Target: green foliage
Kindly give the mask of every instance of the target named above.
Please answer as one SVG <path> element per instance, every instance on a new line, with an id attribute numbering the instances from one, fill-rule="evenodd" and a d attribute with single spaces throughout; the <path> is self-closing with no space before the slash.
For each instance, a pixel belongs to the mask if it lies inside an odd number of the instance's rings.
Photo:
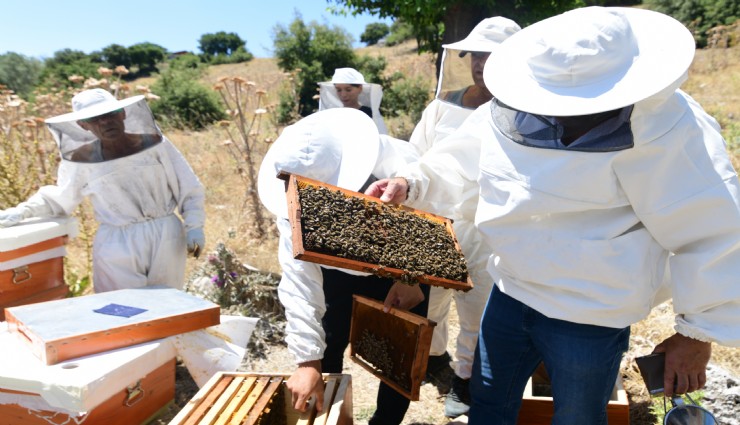
<path id="1" fill-rule="evenodd" d="M 43 65 L 41 61 L 37 59 L 27 57 L 17 53 L 9 52 L 0 56 L 0 83 L 12 90 L 23 98 L 28 98 L 39 79 Z"/>
<path id="2" fill-rule="evenodd" d="M 140 76 L 148 75 L 158 70 L 157 65 L 167 57 L 167 51 L 164 47 L 148 42 L 144 42 L 142 43 L 134 44 L 127 49 L 131 60 L 131 65 L 137 67 L 137 75 Z M 120 64 L 111 64 L 115 66 Z"/>
<path id="3" fill-rule="evenodd" d="M 364 55 L 357 58 L 355 65 L 356 69 L 364 76 L 366 81 L 370 83 L 376 83 L 384 86 L 392 82 L 382 76 L 388 63 L 384 56 L 372 56 Z"/>
<path id="4" fill-rule="evenodd" d="M 390 29 L 388 25 L 384 23 L 371 23 L 366 26 L 364 31 L 360 37 L 360 41 L 364 43 L 369 46 L 377 44 L 377 42 L 390 33 Z"/>
<path id="5" fill-rule="evenodd" d="M 284 309 L 278 298 L 277 289 L 280 279 L 280 275 L 260 272 L 241 263 L 234 252 L 226 247 L 223 243 L 218 243 L 214 251 L 209 254 L 205 263 L 195 272 L 185 287 L 185 291 L 219 304 L 221 308 L 230 314 L 237 314 L 249 317 L 260 318 L 248 346 L 250 356 L 264 357 L 266 345 L 284 344 L 284 328 L 286 320 Z"/>
<path id="6" fill-rule="evenodd" d="M 388 46 L 393 46 L 401 43 L 408 40 L 415 38 L 414 33 L 414 28 L 409 24 L 404 22 L 403 19 L 396 19 L 393 23 L 390 28 L 390 34 L 386 38 L 385 44 Z"/>
<path id="7" fill-rule="evenodd" d="M 348 11 L 355 15 L 365 13 L 385 18 L 389 17 L 401 19 L 413 28 L 413 33 L 419 45 L 419 51 L 440 52 L 446 23 L 455 24 L 460 20 L 458 16 L 506 16 L 518 22 L 522 27 L 542 19 L 585 4 L 583 0 L 536 0 L 516 1 L 476 0 L 330 0 L 339 6 L 335 13 L 344 13 Z M 465 21 L 466 25 L 472 24 Z"/>
<path id="8" fill-rule="evenodd" d="M 317 93 L 317 83 L 328 80 L 336 68 L 354 66 L 355 54 L 352 45 L 352 37 L 344 30 L 336 26 L 331 28 L 327 26 L 313 22 L 305 24 L 299 14 L 287 29 L 281 25 L 275 27 L 273 36 L 275 55 L 279 67 L 283 70 L 288 72 L 300 70 L 297 74 L 295 83 L 299 101 L 299 111 L 302 116 L 308 115 L 317 109 L 317 103 L 314 98 Z M 285 110 L 292 109 L 287 105 L 282 105 Z"/>
<path id="9" fill-rule="evenodd" d="M 644 0 L 645 7 L 664 13 L 673 17 L 691 29 L 697 42 L 698 47 L 705 47 L 707 43 L 708 31 L 712 28 L 721 25 L 729 25 L 740 19 L 740 0 Z"/>
<path id="10" fill-rule="evenodd" d="M 188 69 L 198 70 L 203 68 L 205 65 L 202 61 L 201 57 L 197 55 L 191 53 L 187 53 L 175 57 L 168 62 L 169 67 L 172 68 L 181 70 Z"/>
<path id="11" fill-rule="evenodd" d="M 422 78 L 406 79 L 402 73 L 398 72 L 389 78 L 390 84 L 384 88 L 383 100 L 380 108 L 383 116 L 388 117 L 393 117 L 405 115 L 409 116 L 412 122 L 419 122 L 424 109 L 431 99 L 432 94 L 427 83 Z"/>
<path id="12" fill-rule="evenodd" d="M 106 63 L 108 67 L 113 68 L 117 66 L 124 66 L 127 68 L 131 68 L 132 60 L 129 49 L 124 46 L 117 44 L 112 44 L 100 50 L 99 54 L 102 61 Z"/>
<path id="13" fill-rule="evenodd" d="M 199 48 L 202 52 L 202 56 L 205 61 L 214 64 L 239 63 L 248 61 L 253 59 L 253 55 L 246 49 L 246 42 L 239 37 L 236 33 L 220 31 L 216 33 L 204 34 L 199 40 Z"/>
<path id="14" fill-rule="evenodd" d="M 226 116 L 217 94 L 199 82 L 200 71 L 196 69 L 185 69 L 169 68 L 161 73 L 157 81 L 153 84 L 152 89 L 161 98 L 151 104 L 151 109 L 159 122 L 178 128 L 187 128 L 197 130 L 202 129 L 216 121 L 224 119 Z"/>
<path id="15" fill-rule="evenodd" d="M 73 84 L 68 79 L 72 76 L 85 76 L 96 75 L 98 68 L 104 64 L 98 59 L 81 51 L 69 49 L 64 49 L 55 52 L 52 58 L 46 59 L 40 78 L 41 85 L 45 87 L 69 87 Z"/>

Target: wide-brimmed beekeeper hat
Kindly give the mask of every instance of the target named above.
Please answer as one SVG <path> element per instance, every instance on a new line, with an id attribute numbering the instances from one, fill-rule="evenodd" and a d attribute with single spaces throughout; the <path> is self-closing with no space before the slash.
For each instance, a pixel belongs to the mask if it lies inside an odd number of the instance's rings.
<path id="1" fill-rule="evenodd" d="M 675 19 L 663 14 L 643 9 L 593 6 L 572 10 L 533 24 L 508 38 L 487 61 L 484 72 L 484 80 L 490 92 L 501 102 L 515 109 L 535 114 L 551 116 L 570 116 L 585 115 L 618 109 L 651 97 L 677 82 L 688 70 L 695 52 L 695 43 L 690 31 Z"/>
<path id="2" fill-rule="evenodd" d="M 99 88 L 95 88 L 80 92 L 73 97 L 71 101 L 73 112 L 64 114 L 46 119 L 45 122 L 52 124 L 56 123 L 86 119 L 101 115 L 124 108 L 137 102 L 145 98 L 143 95 L 139 95 L 120 100 L 116 99 L 111 93 L 106 90 Z"/>
<path id="3" fill-rule="evenodd" d="M 460 50 L 461 57 L 468 52 L 492 52 L 506 39 L 521 29 L 517 23 L 507 18 L 498 16 L 484 19 L 476 25 L 465 39 L 452 43 L 442 45 L 443 48 L 453 50 Z"/>
<path id="4" fill-rule="evenodd" d="M 266 154 L 260 168 L 258 178 L 258 192 L 263 205 L 277 217 L 287 218 L 287 201 L 285 191 L 285 181 L 276 177 L 282 171 L 316 180 L 346 189 L 357 191 L 362 188 L 375 167 L 379 150 L 379 132 L 374 122 L 365 113 L 353 108 L 335 108 L 314 113 L 285 128 Z"/>

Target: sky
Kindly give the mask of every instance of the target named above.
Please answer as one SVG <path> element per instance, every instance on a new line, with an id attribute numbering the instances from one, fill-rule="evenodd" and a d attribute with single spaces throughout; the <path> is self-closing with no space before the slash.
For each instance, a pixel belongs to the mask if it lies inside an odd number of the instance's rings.
<path id="1" fill-rule="evenodd" d="M 305 23 L 313 21 L 330 26 L 341 27 L 353 36 L 355 48 L 365 46 L 358 41 L 367 24 L 377 22 L 391 24 L 391 20 L 369 15 L 353 16 L 336 16 L 326 9 L 336 5 L 334 1 L 320 0 L 129 0 L 118 2 L 79 0 L 0 0 L 0 54 L 11 52 L 41 59 L 53 56 L 54 52 L 67 48 L 90 53 L 113 44 L 118 44 L 127 47 L 137 43 L 148 42 L 159 45 L 171 52 L 184 51 L 199 53 L 198 41 L 202 35 L 222 31 L 236 34 L 246 42 L 246 48 L 257 57 L 272 57 L 272 36 L 276 24 L 287 28 L 298 12 Z"/>

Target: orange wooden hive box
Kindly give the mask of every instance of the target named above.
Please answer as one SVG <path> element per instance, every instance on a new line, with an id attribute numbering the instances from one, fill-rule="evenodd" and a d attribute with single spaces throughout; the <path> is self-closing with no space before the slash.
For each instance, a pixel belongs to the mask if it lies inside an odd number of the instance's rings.
<path id="1" fill-rule="evenodd" d="M 400 393 L 413 401 L 419 400 L 421 384 L 425 376 L 433 331 L 435 322 L 407 311 L 393 308 L 387 313 L 383 311 L 383 303 L 365 297 L 354 295 L 351 327 L 350 332 L 350 355 L 351 359 Z"/>
<path id="2" fill-rule="evenodd" d="M 133 289 L 126 289 L 9 308 L 5 310 L 9 331 L 27 343 L 35 355 L 47 364 L 54 364 L 65 360 L 124 347 L 220 324 L 220 307 L 216 304 L 179 290 L 162 286 L 152 286 Z"/>
<path id="3" fill-rule="evenodd" d="M 548 396 L 549 379 L 541 364 L 538 369 L 528 382 L 523 397 L 517 425 L 547 425 L 551 424 L 554 409 L 552 397 Z M 608 425 L 629 425 L 629 404 L 627 394 L 623 387 L 621 377 L 618 376 L 609 401 L 607 407 Z"/>
<path id="4" fill-rule="evenodd" d="M 27 220 L 15 226 L 0 229 L 0 321 L 5 320 L 4 308 L 63 298 L 67 296 L 68 290 L 63 274 L 63 258 L 66 254 L 66 244 L 69 238 L 75 237 L 77 233 L 77 221 L 73 218 L 60 218 L 56 219 L 39 219 Z"/>
<path id="5" fill-rule="evenodd" d="M 45 365 L 30 352 L 29 348 L 3 328 L 0 332 L 0 344 L 3 348 L 0 352 L 0 422 L 4 425 L 38 425 L 61 424 L 110 425 L 137 425 L 149 423 L 173 402 L 175 390 L 175 349 L 169 341 L 159 340 L 105 353 L 93 355 L 54 365 Z"/>
<path id="6" fill-rule="evenodd" d="M 291 375 L 241 372 L 219 372 L 211 378 L 176 416 L 168 425 L 223 425 L 240 424 L 247 425 L 266 424 L 305 425 L 349 425 L 353 423 L 352 389 L 350 376 L 345 374 L 324 374 L 325 389 L 323 411 L 316 411 L 313 398 L 305 413 L 292 409 L 291 396 L 284 383 Z"/>
<path id="7" fill-rule="evenodd" d="M 471 278 L 466 271 L 465 278 L 458 280 L 427 274 L 416 274 L 399 267 L 393 267 L 350 258 L 353 255 L 337 254 L 313 251 L 305 248 L 304 238 L 305 232 L 302 226 L 302 219 L 303 211 L 300 198 L 300 190 L 306 188 L 324 188 L 341 193 L 347 198 L 354 198 L 362 200 L 366 206 L 387 211 L 394 211 L 403 214 L 411 214 L 435 224 L 443 226 L 454 244 L 455 249 L 464 266 L 464 258 L 459 243 L 456 238 L 452 226 L 452 220 L 426 212 L 399 205 L 388 205 L 377 199 L 358 192 L 352 191 L 301 176 L 281 172 L 278 176 L 286 181 L 286 193 L 288 205 L 288 213 L 293 232 L 292 244 L 294 258 L 325 265 L 370 273 L 383 277 L 389 277 L 401 280 L 412 280 L 416 282 L 465 291 L 472 289 L 473 285 Z M 380 226 L 372 231 L 380 235 L 392 231 L 389 227 L 384 229 Z M 419 245 L 432 244 L 428 239 L 421 237 L 414 242 Z"/>

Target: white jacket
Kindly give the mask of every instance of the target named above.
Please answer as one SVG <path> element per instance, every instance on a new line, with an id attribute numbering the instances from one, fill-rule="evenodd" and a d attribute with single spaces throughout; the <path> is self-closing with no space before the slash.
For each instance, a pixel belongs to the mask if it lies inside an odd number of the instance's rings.
<path id="1" fill-rule="evenodd" d="M 480 191 L 475 222 L 493 251 L 488 264 L 501 290 L 547 316 L 579 323 L 622 328 L 643 319 L 661 299 L 660 287 L 668 277 L 676 314 L 676 330 L 685 336 L 729 346 L 740 346 L 740 285 L 736 283 L 740 270 L 740 188 L 717 123 L 690 96 L 673 88 L 635 105 L 630 121 L 636 146 L 626 150 L 593 153 L 528 147 L 509 140 L 493 126 L 489 104 L 482 105 L 466 122 L 459 132 L 431 150 L 419 164 L 400 173 L 410 181 L 409 199 L 446 203 L 451 209 L 474 192 L 477 179 Z"/>

